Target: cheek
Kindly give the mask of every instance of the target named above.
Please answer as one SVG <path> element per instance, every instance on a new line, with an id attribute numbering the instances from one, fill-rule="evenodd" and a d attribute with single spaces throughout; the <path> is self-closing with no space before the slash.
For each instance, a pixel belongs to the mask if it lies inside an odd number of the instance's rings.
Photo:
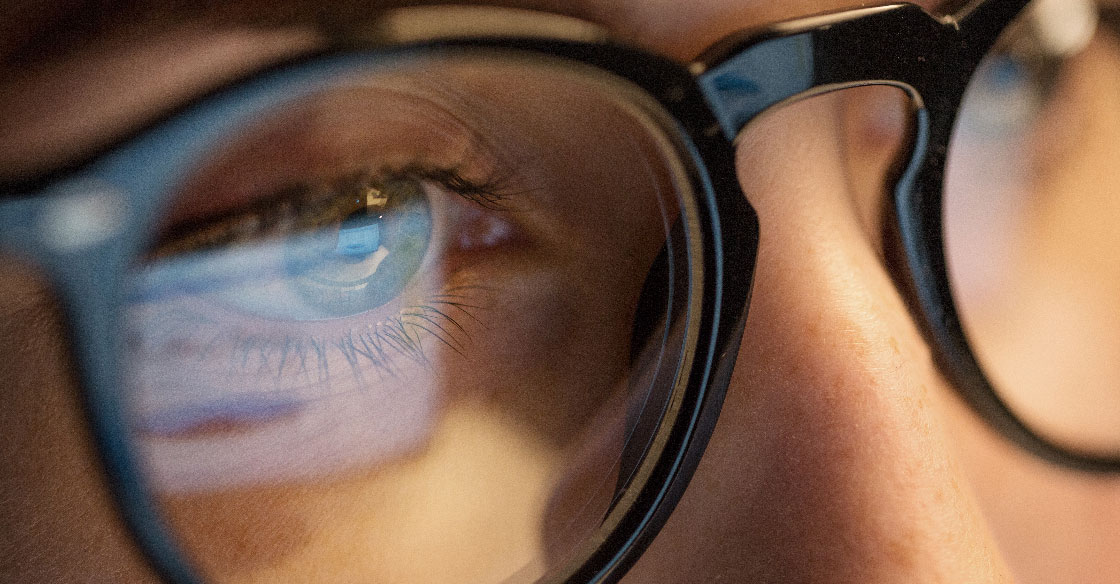
<path id="1" fill-rule="evenodd" d="M 468 399 L 482 397 L 559 445 L 566 444 L 613 392 L 609 389 L 626 377 L 633 316 L 642 279 L 636 276 L 617 279 L 617 273 L 605 271 L 589 276 L 581 265 L 579 270 L 537 270 L 502 283 L 488 295 L 492 300 L 471 332 L 472 344 L 447 377 L 455 380 L 453 393 Z"/>
<path id="2" fill-rule="evenodd" d="M 0 426 L 4 433 L 4 445 L 0 451 L 0 515 L 5 545 L 0 546 L 0 580 L 39 583 L 69 581 L 140 583 L 156 582 L 120 522 L 97 461 L 66 362 L 61 322 L 48 290 L 26 268 L 0 256 L 0 294 L 5 300 L 0 309 L 0 384 L 4 395 L 4 407 L 0 409 Z M 89 580 L 96 575 L 104 575 L 102 580 Z"/>
<path id="3" fill-rule="evenodd" d="M 216 493 L 166 497 L 165 506 L 185 544 L 207 571 L 223 580 L 260 582 L 311 579 L 326 566 L 343 581 L 399 580 L 435 582 L 456 581 L 465 573 L 480 580 L 499 580 L 516 569 L 544 570 L 554 556 L 566 560 L 571 546 L 596 527 L 616 487 L 616 464 L 626 420 L 631 331 L 638 295 L 648 268 L 611 253 L 574 258 L 558 253 L 535 257 L 494 259 L 455 273 L 449 282 L 486 282 L 466 300 L 479 309 L 458 320 L 465 340 L 460 350 L 446 345 L 434 345 L 428 353 L 430 393 L 442 395 L 440 410 L 421 444 L 394 460 L 323 480 L 275 488 L 231 489 Z M 443 558 L 443 568 L 413 561 L 418 556 Z M 456 566 L 450 580 L 445 566 Z"/>
<path id="4" fill-rule="evenodd" d="M 962 402 L 949 392 L 934 394 L 950 429 L 950 444 L 1000 548 L 1008 563 L 1024 584 L 1054 582 L 1120 582 L 1120 565 L 1116 561 L 1116 550 L 1120 548 L 1120 530 L 1115 529 L 1120 519 L 1120 479 L 1112 476 L 1080 473 L 1048 464 L 1004 439 L 985 424 Z"/>

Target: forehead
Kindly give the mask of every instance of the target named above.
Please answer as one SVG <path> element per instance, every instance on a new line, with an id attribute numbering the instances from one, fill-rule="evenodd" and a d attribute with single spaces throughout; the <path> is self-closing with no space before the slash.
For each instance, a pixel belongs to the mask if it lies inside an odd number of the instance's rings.
<path id="1" fill-rule="evenodd" d="M 0 95 L 0 134 L 21 147 L 0 152 L 0 179 L 25 178 L 65 164 L 189 98 L 268 64 L 321 46 L 331 34 L 365 24 L 385 9 L 436 2 L 429 0 L 341 0 L 322 2 L 286 0 L 205 0 L 199 3 L 171 3 L 148 0 L 109 2 L 54 0 L 25 6 L 17 0 L 0 0 Z M 620 39 L 685 61 L 722 36 L 737 29 L 852 5 L 851 0 L 691 0 L 686 4 L 673 0 L 476 0 L 468 3 L 532 9 L 574 16 L 602 24 Z"/>
<path id="2" fill-rule="evenodd" d="M 170 3 L 153 0 L 126 0 L 100 3 L 75 0 L 51 0 L 30 4 L 16 0 L 0 0 L 0 20 L 6 23 L 0 35 L 0 67 L 19 61 L 39 59 L 80 47 L 95 39 L 117 36 L 128 30 L 181 26 L 203 22 L 225 26 L 312 26 L 329 28 L 346 27 L 373 17 L 379 10 L 419 4 L 439 4 L 440 0 L 330 0 L 326 2 L 309 2 L 305 0 L 253 0 L 205 1 L 194 3 Z M 473 4 L 515 7 L 554 12 L 591 20 L 607 26 L 619 35 L 640 42 L 674 25 L 701 23 L 708 19 L 728 20 L 730 15 L 750 24 L 854 5 L 850 0 L 691 0 L 684 11 L 676 0 L 457 0 L 456 4 Z M 930 6 L 932 2 L 918 2 Z"/>

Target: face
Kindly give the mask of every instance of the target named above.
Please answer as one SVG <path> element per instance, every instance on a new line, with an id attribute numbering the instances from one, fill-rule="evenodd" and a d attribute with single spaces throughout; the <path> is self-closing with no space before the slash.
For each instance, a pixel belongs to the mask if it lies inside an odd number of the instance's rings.
<path id="1" fill-rule="evenodd" d="M 579 492 L 617 436 L 580 421 L 583 412 L 624 417 L 632 360 L 628 323 L 643 294 L 643 278 L 665 240 L 660 231 L 673 178 L 636 115 L 572 80 L 462 65 L 427 73 L 489 97 L 474 121 L 445 117 L 453 97 L 390 76 L 298 102 L 215 151 L 186 184 L 152 260 L 192 240 L 173 236 L 183 224 L 215 229 L 207 209 L 295 185 L 311 201 L 321 192 L 424 191 L 422 210 L 402 204 L 399 224 L 382 223 L 384 239 L 408 250 L 411 220 L 431 227 L 425 245 L 447 259 L 442 270 L 400 267 L 428 275 L 369 307 L 325 302 L 317 289 L 285 299 L 317 339 L 338 344 L 317 314 L 397 314 L 427 305 L 422 321 L 441 332 L 423 357 L 394 341 L 407 329 L 374 328 L 363 348 L 382 364 L 381 394 L 308 382 L 320 399 L 293 416 L 288 403 L 237 402 L 237 415 L 213 416 L 184 401 L 171 417 L 162 392 L 187 378 L 231 388 L 241 379 L 209 361 L 198 367 L 199 339 L 210 339 L 227 353 L 241 351 L 254 372 L 295 366 L 278 358 L 292 332 L 271 318 L 277 289 L 259 285 L 218 306 L 191 294 L 150 302 L 128 315 L 142 347 L 173 345 L 190 356 L 163 368 L 133 370 L 145 409 L 144 449 L 150 460 L 188 460 L 189 464 L 152 465 L 164 511 L 187 548 L 217 582 L 495 581 L 512 567 L 544 566 L 563 538 L 541 532 L 539 520 L 501 529 L 503 536 L 463 538 L 458 524 L 511 514 L 548 518 L 567 501 L 547 492 Z M 900 273 L 881 223 L 887 169 L 903 142 L 906 104 L 894 89 L 864 88 L 813 98 L 764 115 L 736 143 L 737 178 L 763 226 L 750 313 L 723 411 L 694 478 L 667 524 L 625 582 L 802 581 L 1119 582 L 1120 479 L 1054 467 L 1009 443 L 964 406 L 937 366 L 899 287 Z M 0 48 L 13 54 L 0 74 L 0 130 L 21 148 L 0 152 L 4 176 L 46 171 L 205 90 L 325 43 L 315 24 L 338 24 L 370 7 L 344 4 L 330 17 L 288 5 L 264 16 L 247 1 L 188 18 L 151 9 L 129 26 L 89 26 L 49 52 L 34 44 L 37 33 L 67 13 L 61 2 L 20 16 Z M 34 582 L 156 582 L 119 520 L 88 440 L 67 364 L 62 326 L 45 285 L 20 264 L 0 262 L 1 384 L 6 390 L 3 463 L 4 580 Z M 507 4 L 571 14 L 604 24 L 618 37 L 685 62 L 727 32 L 845 6 L 844 1 L 703 0 L 687 8 L 657 0 L 556 2 L 513 0 Z M 1110 154 L 1109 140 L 1069 138 L 1042 126 L 1022 142 L 1046 163 L 1030 189 L 1052 194 L 1031 204 L 1022 219 L 1042 255 L 1063 253 L 1062 245 L 1115 247 L 1108 229 L 1078 229 L 1109 206 L 1108 197 L 1083 195 L 1112 179 L 1075 172 Z M 499 209 L 425 191 L 463 183 L 412 169 L 370 179 L 345 161 L 366 143 L 348 133 L 410 136 L 431 167 L 454 167 L 473 180 L 519 157 L 548 163 L 481 190 Z M 1106 136 L 1119 111 L 1099 87 L 1117 87 L 1120 39 L 1097 37 L 1050 97 L 1072 103 L 1061 114 Z M 965 302 L 1001 370 L 1036 379 L 1032 361 L 999 356 L 1023 335 L 992 314 L 1012 309 L 980 293 Z M 423 513 L 445 522 L 422 539 L 457 571 L 413 561 L 398 538 L 368 539 L 386 525 L 432 524 Z M 423 478 L 476 459 L 468 505 L 447 500 Z M 333 478 L 289 488 L 254 487 L 246 476 L 288 480 L 316 464 Z M 1062 275 L 1089 298 L 1082 304 L 1108 316 L 1109 284 Z M 305 277 L 313 283 L 394 260 L 395 249 Z M 511 379 L 530 387 L 597 388 L 548 402 L 527 397 Z M 314 440 L 359 445 L 360 460 L 299 449 Z M 392 428 L 402 416 L 430 422 L 393 431 L 394 441 L 371 443 L 369 424 Z M 374 98 L 392 106 L 402 127 L 390 127 L 357 105 Z M 1033 289 L 1046 279 L 1024 268 L 999 283 L 1008 289 Z M 563 127 L 546 114 L 576 103 L 587 127 Z M 403 388 L 424 388 L 392 413 L 372 407 Z M 446 388 L 419 363 L 438 357 L 456 383 Z M 205 329 L 212 309 L 237 333 L 218 338 Z M 308 418 L 339 413 L 329 432 L 306 432 Z M 532 313 L 542 320 L 495 327 L 494 315 Z M 635 199 L 649 202 L 618 214 L 600 212 L 605 202 Z M 505 128 L 482 145 L 461 124 Z M 586 332 L 595 343 L 572 343 L 556 323 Z M 610 152 L 647 152 L 640 170 Z M 965 249 L 1000 244 L 963 231 Z M 627 234 L 625 246 L 603 246 L 600 233 Z M 599 206 L 565 194 L 595 188 Z M 1068 404 L 1050 404 L 1077 421 L 1089 415 Z M 501 80 L 517 79 L 521 94 L 511 94 Z M 153 296 L 169 272 L 154 271 Z M 602 495 L 581 493 L 575 500 L 602 502 Z M 504 197 L 531 187 L 533 198 Z M 299 252 L 273 251 L 282 263 Z M 582 177 L 558 185 L 548 177 Z M 455 236 L 438 226 L 463 225 Z"/>

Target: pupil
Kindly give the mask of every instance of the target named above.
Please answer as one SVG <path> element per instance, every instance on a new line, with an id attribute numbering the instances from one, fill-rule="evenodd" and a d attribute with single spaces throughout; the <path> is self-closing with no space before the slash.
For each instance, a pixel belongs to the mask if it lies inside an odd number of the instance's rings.
<path id="1" fill-rule="evenodd" d="M 358 208 L 341 221 L 334 251 L 337 255 L 361 260 L 379 248 L 381 241 L 381 231 L 380 227 L 382 218 L 380 211 L 387 199 L 374 196 L 375 192 L 368 192 L 364 197 L 360 196 L 353 199 L 354 205 Z"/>
<path id="2" fill-rule="evenodd" d="M 291 287 L 303 300 L 326 318 L 352 315 L 373 309 L 395 298 L 416 273 L 426 251 L 431 228 L 427 199 L 419 183 L 409 179 L 397 179 L 375 184 L 365 181 L 350 185 L 310 217 L 306 232 L 293 234 L 286 245 L 286 263 Z"/>

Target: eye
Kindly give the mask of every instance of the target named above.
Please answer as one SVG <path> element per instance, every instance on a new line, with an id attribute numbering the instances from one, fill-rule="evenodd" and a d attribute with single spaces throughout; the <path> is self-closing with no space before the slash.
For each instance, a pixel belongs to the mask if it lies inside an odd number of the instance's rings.
<path id="1" fill-rule="evenodd" d="M 699 176 L 677 122 L 639 88 L 584 65 L 488 52 L 457 55 L 420 53 L 326 56 L 279 71 L 287 79 L 314 66 L 314 85 L 305 93 L 269 90 L 266 104 L 217 128 L 169 189 L 147 253 L 132 267 L 127 323 L 126 419 L 144 474 L 179 542 L 217 580 L 244 564 L 228 561 L 228 550 L 258 549 L 273 558 L 272 533 L 337 551 L 337 540 L 299 535 L 303 518 L 348 524 L 310 526 L 317 534 L 354 533 L 372 569 L 326 575 L 340 581 L 484 580 L 456 567 L 441 575 L 401 571 L 424 567 L 408 558 L 437 557 L 454 545 L 468 563 L 497 550 L 494 579 L 545 566 L 536 557 L 544 525 L 559 525 L 578 540 L 598 529 L 620 484 L 629 484 L 639 461 L 691 376 L 686 374 L 708 283 L 692 281 L 705 256 L 700 195 L 691 190 Z M 307 563 L 300 553 L 262 571 L 267 580 L 303 581 L 322 574 L 323 563 Z M 294 517 L 296 526 L 256 526 L 252 519 Z M 586 461 L 601 458 L 604 472 L 580 477 Z M 551 558 L 584 548 L 566 543 L 548 551 Z M 279 497 L 293 506 L 293 515 L 268 504 Z M 321 503 L 353 511 L 322 513 Z"/>
<path id="2" fill-rule="evenodd" d="M 286 441 L 297 440 L 312 413 L 327 403 L 372 403 L 393 392 L 407 390 L 428 402 L 413 404 L 422 409 L 435 407 L 438 387 L 431 364 L 445 362 L 442 353 L 463 354 L 491 301 L 486 290 L 499 280 L 481 278 L 465 267 L 492 264 L 524 242 L 521 215 L 506 208 L 505 192 L 522 188 L 514 163 L 496 156 L 496 146 L 475 136 L 451 113 L 421 96 L 344 85 L 285 107 L 236 134 L 185 181 L 150 251 L 135 269 L 130 295 L 137 428 L 153 438 L 218 448 L 223 443 L 247 445 L 271 435 Z M 424 431 L 423 426 L 392 434 L 368 422 L 358 433 L 385 437 L 385 447 Z M 175 475 L 171 483 L 191 485 L 211 479 Z M 254 445 L 274 460 L 284 449 Z M 335 464 L 324 458 L 301 468 Z"/>
<path id="3" fill-rule="evenodd" d="M 1006 135 L 1021 132 L 1023 127 L 1031 122 L 1037 114 L 1042 102 L 1044 86 L 1038 70 L 1034 69 L 1019 55 L 1005 53 L 993 55 L 981 64 L 972 78 L 969 114 L 966 123 L 973 125 L 978 132 L 986 132 L 990 135 Z"/>
<path id="4" fill-rule="evenodd" d="M 374 185 L 361 181 L 338 196 L 306 229 L 306 235 L 290 239 L 285 246 L 285 269 L 292 276 L 294 287 L 305 302 L 328 316 L 347 316 L 376 308 L 395 298 L 420 267 L 431 236 L 431 218 L 426 198 L 419 183 L 410 179 L 397 179 Z"/>
<path id="5" fill-rule="evenodd" d="M 356 315 L 379 307 L 396 298 L 420 268 L 433 233 L 429 201 L 421 180 L 409 176 L 377 180 L 368 172 L 320 185 L 285 187 L 277 196 L 267 197 L 238 212 L 172 227 L 169 235 L 156 248 L 144 270 L 138 295 L 207 294 L 234 308 L 266 319 L 316 320 Z"/>
<path id="6" fill-rule="evenodd" d="M 980 66 L 965 95 L 949 154 L 943 214 L 946 256 L 954 299 L 968 341 L 988 380 L 1002 401 L 1027 427 L 1050 442 L 1086 454 L 1111 457 L 1117 452 L 1120 400 L 1115 390 L 1120 374 L 1116 299 L 1120 284 L 1115 223 L 1120 214 L 1116 146 L 1120 131 L 1120 109 L 1116 98 L 1120 84 L 1120 49 L 1115 32 L 1099 19 L 1093 2 L 1035 2 L 1002 36 Z"/>

